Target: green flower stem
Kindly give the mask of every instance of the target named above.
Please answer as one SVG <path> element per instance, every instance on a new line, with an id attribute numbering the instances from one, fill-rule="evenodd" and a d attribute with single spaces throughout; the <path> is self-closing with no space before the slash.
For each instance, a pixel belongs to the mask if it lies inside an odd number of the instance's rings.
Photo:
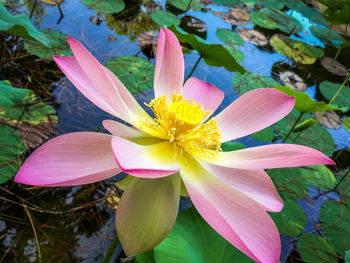
<path id="1" fill-rule="evenodd" d="M 337 51 L 336 55 L 335 55 L 334 59 L 337 59 L 338 55 L 339 57 L 340 52 L 342 49 L 342 47 L 340 46 Z M 347 38 L 347 32 L 349 23 L 348 25 L 347 23 L 345 30 L 344 36 L 345 42 Z"/>
<path id="2" fill-rule="evenodd" d="M 288 139 L 293 130 L 296 126 L 302 117 L 304 113 L 302 112 L 301 112 L 291 128 L 288 133 L 284 139 L 282 143 L 285 143 L 287 139 Z"/>
<path id="3" fill-rule="evenodd" d="M 193 0 L 190 0 L 186 8 L 185 13 L 186 14 L 188 10 L 189 10 Z"/>
<path id="4" fill-rule="evenodd" d="M 105 255 L 105 256 L 101 263 L 108 263 L 110 262 L 112 257 L 120 242 L 117 234 L 116 234 L 106 254 Z"/>
<path id="5" fill-rule="evenodd" d="M 193 67 L 191 71 L 185 80 L 184 83 L 190 78 L 195 70 L 199 63 L 202 58 L 202 56 L 200 56 Z"/>

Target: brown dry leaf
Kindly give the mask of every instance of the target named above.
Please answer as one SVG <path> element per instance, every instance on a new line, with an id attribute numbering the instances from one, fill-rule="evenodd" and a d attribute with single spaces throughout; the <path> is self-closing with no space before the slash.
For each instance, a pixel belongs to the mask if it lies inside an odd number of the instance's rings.
<path id="1" fill-rule="evenodd" d="M 268 44 L 267 38 L 261 33 L 255 30 L 246 28 L 239 28 L 238 33 L 241 38 L 245 41 L 253 44 L 257 46 L 264 46 Z"/>
<path id="2" fill-rule="evenodd" d="M 144 32 L 138 35 L 137 39 L 139 47 L 140 47 L 142 51 L 148 58 L 152 58 L 154 57 L 156 53 L 157 41 L 157 37 L 155 33 L 156 32 L 150 31 L 146 32 Z"/>
<path id="3" fill-rule="evenodd" d="M 343 24 L 345 25 L 337 25 L 331 26 L 331 30 L 332 29 L 338 33 L 344 36 L 346 31 L 346 26 L 348 25 Z M 347 33 L 347 37 L 350 37 L 350 31 L 348 27 Z"/>
<path id="4" fill-rule="evenodd" d="M 298 91 L 305 91 L 307 88 L 307 86 L 303 79 L 295 73 L 291 71 L 283 71 L 279 73 L 279 77 L 284 86 L 290 86 L 293 90 Z"/>
<path id="5" fill-rule="evenodd" d="M 337 129 L 341 128 L 342 124 L 342 122 L 340 116 L 334 111 L 327 111 L 325 112 L 317 112 L 313 113 L 313 114 L 320 124 L 321 124 L 330 129 Z"/>
<path id="6" fill-rule="evenodd" d="M 229 23 L 233 25 L 245 25 L 250 19 L 250 15 L 244 10 L 239 7 L 234 8 L 236 9 L 231 9 L 226 13 L 222 16 L 225 22 Z"/>
<path id="7" fill-rule="evenodd" d="M 323 57 L 320 61 L 322 66 L 328 71 L 332 73 L 333 74 L 340 76 L 346 76 L 347 74 L 347 69 L 340 63 L 336 60 L 332 58 L 328 57 Z"/>
<path id="8" fill-rule="evenodd" d="M 53 5 L 60 5 L 65 1 L 63 0 L 39 0 L 42 2 L 46 4 Z"/>

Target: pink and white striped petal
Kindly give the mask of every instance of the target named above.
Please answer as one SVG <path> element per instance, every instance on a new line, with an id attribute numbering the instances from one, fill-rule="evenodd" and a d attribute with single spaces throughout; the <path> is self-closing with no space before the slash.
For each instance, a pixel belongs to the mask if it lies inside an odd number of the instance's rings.
<path id="1" fill-rule="evenodd" d="M 219 152 L 213 159 L 204 159 L 204 161 L 221 166 L 239 169 L 265 169 L 287 167 L 294 167 L 312 165 L 318 165 L 322 164 L 327 165 L 334 165 L 335 163 L 327 156 L 319 151 L 312 148 L 300 145 L 290 144 L 273 144 L 248 148 L 240 150 L 228 152 Z"/>
<path id="2" fill-rule="evenodd" d="M 265 88 L 263 89 L 255 89 L 244 94 L 232 103 L 215 117 L 218 123 L 219 130 L 221 134 L 223 142 L 243 137 L 252 133 L 256 132 L 269 126 L 286 116 L 293 108 L 295 99 L 282 92 L 271 88 Z"/>
<path id="3" fill-rule="evenodd" d="M 175 173 L 179 171 L 179 167 L 176 160 L 176 153 L 172 145 L 167 141 L 165 141 L 149 145 L 140 145 L 119 137 L 114 136 L 112 140 L 112 148 L 117 162 L 119 166 L 124 172 L 137 177 L 152 178 L 157 178 L 167 176 Z"/>
<path id="4" fill-rule="evenodd" d="M 184 99 L 188 99 L 189 101 L 194 100 L 195 104 L 200 103 L 203 107 L 204 111 L 210 110 L 213 114 L 221 103 L 224 97 L 224 92 L 207 82 L 202 81 L 196 78 L 189 78 L 186 82 L 183 88 L 183 95 Z M 206 119 L 210 117 L 210 115 L 206 117 Z"/>
<path id="5" fill-rule="evenodd" d="M 258 262 L 267 263 L 274 263 L 278 262 L 281 250 L 280 237 L 277 229 L 272 220 L 263 208 L 263 207 L 245 195 L 216 178 L 207 171 L 197 162 L 190 157 L 180 162 L 181 169 L 180 173 L 190 197 L 194 205 L 203 218 L 222 236 L 232 244 L 247 255 Z"/>
<path id="6" fill-rule="evenodd" d="M 109 131 L 112 134 L 116 136 L 121 137 L 128 138 L 145 136 L 146 134 L 133 127 L 130 127 L 123 124 L 119 122 L 112 120 L 104 120 L 102 123 L 105 129 Z"/>
<path id="7" fill-rule="evenodd" d="M 24 184 L 39 186 L 61 186 L 87 184 L 107 179 L 121 172 L 114 158 L 111 145 L 112 136 L 107 134 L 91 132 L 76 132 L 59 136 L 47 142 L 41 146 L 31 154 L 20 169 L 15 178 L 15 181 Z"/>
<path id="8" fill-rule="evenodd" d="M 184 77 L 184 61 L 183 56 L 182 49 L 175 35 L 169 30 L 164 28 L 160 29 L 157 46 L 156 63 L 155 67 L 154 84 L 155 98 L 165 95 L 170 102 L 172 94 L 180 94 L 182 89 Z"/>
<path id="9" fill-rule="evenodd" d="M 232 187 L 236 190 L 244 194 L 265 208 L 265 210 L 275 212 L 279 212 L 283 207 L 283 202 L 280 198 L 268 174 L 263 170 L 248 170 L 229 168 L 211 164 L 204 161 L 199 161 L 202 166 L 209 172 L 223 182 Z"/>

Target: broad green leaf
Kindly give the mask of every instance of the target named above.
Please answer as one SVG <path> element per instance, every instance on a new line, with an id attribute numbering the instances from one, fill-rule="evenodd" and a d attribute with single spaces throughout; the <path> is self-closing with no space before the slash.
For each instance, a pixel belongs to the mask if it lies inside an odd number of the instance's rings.
<path id="1" fill-rule="evenodd" d="M 261 2 L 265 5 L 271 8 L 277 9 L 281 9 L 285 6 L 284 5 L 283 1 L 277 0 L 262 0 Z"/>
<path id="2" fill-rule="evenodd" d="M 239 6 L 241 5 L 241 1 L 239 0 L 211 0 L 214 2 L 219 5 L 222 5 L 230 7 L 234 7 Z"/>
<path id="3" fill-rule="evenodd" d="M 283 12 L 277 9 L 269 8 L 264 8 L 260 10 L 253 12 L 250 14 L 252 22 L 257 25 L 264 28 L 273 29 L 278 29 L 288 34 L 289 34 L 293 32 L 299 33 L 302 29 L 302 25 L 295 19 L 287 15 Z"/>
<path id="4" fill-rule="evenodd" d="M 36 40 L 40 42 L 47 47 L 52 47 L 50 42 L 43 33 L 36 29 L 32 24 L 27 15 L 23 14 L 15 15 L 10 14 L 0 1 L 0 31 L 1 31 L 28 39 Z"/>
<path id="5" fill-rule="evenodd" d="M 235 58 L 237 62 L 242 62 L 244 59 L 244 54 L 239 50 L 233 47 L 229 46 L 225 46 L 226 50 L 229 51 L 230 54 Z"/>
<path id="6" fill-rule="evenodd" d="M 243 45 L 244 42 L 237 33 L 231 30 L 222 28 L 218 28 L 216 32 L 216 36 L 223 42 L 228 45 L 233 46 L 239 46 Z"/>
<path id="7" fill-rule="evenodd" d="M 106 62 L 105 66 L 111 70 L 121 81 L 131 93 L 135 93 L 142 92 L 150 88 L 153 88 L 154 65 L 146 60 L 135 56 L 120 56 Z"/>
<path id="8" fill-rule="evenodd" d="M 337 183 L 341 183 L 337 186 L 336 191 L 339 195 L 341 201 L 344 202 L 350 202 L 350 171 L 348 170 L 343 170 L 337 174 Z M 339 181 L 344 177 L 345 177 L 341 182 Z"/>
<path id="9" fill-rule="evenodd" d="M 167 2 L 171 4 L 177 8 L 182 10 L 185 11 L 191 9 L 194 11 L 198 11 L 205 6 L 198 0 L 167 0 Z"/>
<path id="10" fill-rule="evenodd" d="M 188 34 L 184 31 L 178 27 L 172 26 L 169 27 L 177 37 L 179 41 L 189 44 L 193 49 L 195 49 L 202 58 L 204 62 L 210 66 L 223 67 L 227 70 L 232 72 L 237 71 L 243 74 L 246 70 L 239 64 L 237 62 L 230 52 L 223 46 L 219 44 L 208 44 L 207 42 L 192 34 Z"/>
<path id="11" fill-rule="evenodd" d="M 179 25 L 180 23 L 180 19 L 175 15 L 171 13 L 161 10 L 155 10 L 151 15 L 152 19 L 158 24 L 162 26 L 167 26 L 167 27 L 173 24 L 175 25 Z"/>
<path id="12" fill-rule="evenodd" d="M 317 0 L 321 3 L 327 7 L 334 8 L 343 8 L 345 5 L 349 4 L 349 1 L 347 0 Z"/>
<path id="13" fill-rule="evenodd" d="M 320 84 L 319 88 L 323 96 L 329 101 L 330 101 L 337 92 L 341 85 L 341 84 L 325 81 Z M 339 106 L 340 107 L 350 107 L 350 88 L 346 86 L 344 86 L 333 102 L 334 104 Z"/>
<path id="14" fill-rule="evenodd" d="M 325 166 L 323 165 L 315 165 L 317 166 L 312 166 L 304 167 L 300 169 L 303 179 L 317 188 L 326 191 L 331 189 L 335 186 L 336 182 L 336 179 L 332 171 Z"/>
<path id="15" fill-rule="evenodd" d="M 255 133 L 251 134 L 251 138 L 252 137 L 257 140 L 264 141 L 272 141 L 274 138 L 274 131 L 272 127 L 270 126 L 266 128 Z"/>
<path id="16" fill-rule="evenodd" d="M 287 197 L 295 199 L 302 199 L 307 197 L 309 191 L 309 187 L 307 182 L 301 177 L 301 173 L 299 169 L 295 168 L 281 168 L 277 169 L 271 169 L 268 173 L 273 181 L 275 186 L 277 190 L 283 197 Z"/>
<path id="17" fill-rule="evenodd" d="M 156 263 L 155 259 L 154 258 L 154 250 L 152 249 L 147 252 L 139 254 L 136 257 L 134 263 Z"/>
<path id="18" fill-rule="evenodd" d="M 0 137 L 0 184 L 5 182 L 14 176 L 15 176 L 21 164 L 21 156 L 26 149 L 25 143 L 23 137 L 19 132 L 12 128 L 7 125 L 0 124 L 0 132 L 1 136 Z"/>
<path id="19" fill-rule="evenodd" d="M 316 149 L 320 151 L 329 156 L 333 154 L 335 146 L 334 140 L 332 136 L 327 129 L 325 129 L 321 124 L 317 124 L 301 132 L 292 133 L 287 140 L 286 143 L 290 143 L 299 144 L 311 147 Z M 286 117 L 278 122 L 274 126 L 278 134 L 283 140 L 287 134 L 300 114 L 297 110 L 293 109 Z M 310 114 L 304 114 L 300 120 L 300 122 L 312 118 Z"/>
<path id="20" fill-rule="evenodd" d="M 270 44 L 277 52 L 286 57 L 294 60 L 295 62 L 305 64 L 313 64 L 317 58 L 320 58 L 324 56 L 324 53 L 322 49 L 311 46 L 306 43 L 281 35 L 274 35 L 270 40 Z"/>
<path id="21" fill-rule="evenodd" d="M 278 229 L 280 234 L 283 235 L 294 237 L 300 234 L 306 225 L 307 220 L 306 219 L 306 215 L 301 206 L 295 201 L 291 199 L 287 198 L 284 201 L 284 205 L 283 209 L 279 212 L 275 213 L 269 213 L 271 217 L 274 221 Z"/>
<path id="22" fill-rule="evenodd" d="M 182 263 L 186 262 L 197 263 L 210 263 L 217 262 L 224 263 L 241 262 L 239 263 L 254 262 L 252 260 L 233 246 L 208 225 L 206 221 L 202 218 L 194 208 L 191 208 L 178 214 L 177 220 L 173 229 L 164 241 L 154 248 L 154 255 L 157 263 Z"/>
<path id="23" fill-rule="evenodd" d="M 275 88 L 295 98 L 295 104 L 294 108 L 300 112 L 306 113 L 319 112 L 333 110 L 341 110 L 343 109 L 338 107 L 326 104 L 324 101 L 315 101 L 309 97 L 309 95 L 303 92 L 301 92 L 295 91 L 288 86 L 283 86 L 275 85 Z"/>
<path id="24" fill-rule="evenodd" d="M 343 125 L 345 129 L 349 132 L 350 132 L 350 117 L 347 117 L 343 119 Z"/>
<path id="25" fill-rule="evenodd" d="M 331 24 L 334 25 L 345 24 L 349 24 L 350 22 L 350 15 L 349 17 L 350 11 L 350 3 L 348 2 L 349 3 L 345 5 L 341 8 L 337 8 L 331 7 L 327 8 L 323 14 L 324 18 Z"/>
<path id="26" fill-rule="evenodd" d="M 125 8 L 125 4 L 123 0 L 82 0 L 83 3 L 88 7 L 96 10 L 99 12 L 110 14 L 113 13 L 117 13 L 121 11 Z"/>
<path id="27" fill-rule="evenodd" d="M 229 142 L 224 142 L 221 146 L 222 151 L 233 151 L 243 149 L 247 147 L 243 144 L 238 142 L 227 141 Z"/>
<path id="28" fill-rule="evenodd" d="M 345 254 L 345 263 L 350 263 L 350 250 L 347 250 Z"/>
<path id="29" fill-rule="evenodd" d="M 0 81 L 0 108 L 2 108 L 10 106 L 18 103 L 23 99 L 29 95 L 30 90 L 24 89 L 16 89 L 12 87 L 10 82 L 5 80 L 6 81 Z"/>
<path id="30" fill-rule="evenodd" d="M 335 201 L 328 201 L 321 206 L 319 217 L 322 231 L 326 238 L 334 249 L 338 253 L 343 257 L 345 257 L 345 251 L 350 250 L 350 203 L 339 203 Z"/>
<path id="31" fill-rule="evenodd" d="M 316 123 L 317 125 L 317 121 L 315 119 L 311 118 L 306 120 L 305 120 L 299 124 L 297 124 L 293 130 L 293 132 L 300 132 L 305 130 L 315 125 Z"/>
<path id="32" fill-rule="evenodd" d="M 309 28 L 313 35 L 316 37 L 326 45 L 332 45 L 335 47 L 339 48 L 341 44 L 345 41 L 343 37 L 335 31 L 331 29 L 317 26 L 312 26 Z"/>
<path id="33" fill-rule="evenodd" d="M 51 48 L 47 47 L 39 42 L 34 40 L 26 40 L 24 43 L 25 49 L 31 53 L 39 57 L 44 58 L 49 60 L 53 60 L 53 55 L 66 56 L 71 56 L 72 54 L 71 50 L 66 40 L 66 35 L 58 31 L 49 29 L 45 29 L 47 30 L 41 30 L 42 33 L 49 39 L 52 46 Z"/>
<path id="34" fill-rule="evenodd" d="M 237 93 L 241 95 L 248 91 L 260 88 L 274 88 L 274 86 L 279 83 L 278 82 L 271 78 L 266 76 L 258 75 L 252 72 L 246 72 L 245 74 L 241 74 L 237 73 L 233 75 L 232 82 L 233 80 L 233 86 Z"/>
<path id="35" fill-rule="evenodd" d="M 322 262 L 333 263 L 337 263 L 338 261 L 337 255 L 333 248 L 330 245 L 326 239 L 319 235 L 311 233 L 303 233 L 298 240 L 298 246 L 299 252 L 303 260 L 307 263 Z"/>

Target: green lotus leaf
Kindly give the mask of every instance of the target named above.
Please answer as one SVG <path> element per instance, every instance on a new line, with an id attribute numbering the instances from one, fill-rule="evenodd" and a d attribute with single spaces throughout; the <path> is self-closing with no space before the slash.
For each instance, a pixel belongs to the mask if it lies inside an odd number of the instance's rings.
<path id="1" fill-rule="evenodd" d="M 223 42 L 228 45 L 233 46 L 239 46 L 243 45 L 244 42 L 237 33 L 231 30 L 222 28 L 218 28 L 216 32 L 216 36 Z"/>
<path id="2" fill-rule="evenodd" d="M 234 7 L 239 6 L 241 5 L 241 1 L 239 0 L 211 0 L 215 3 L 219 5 L 222 5 L 230 7 Z"/>
<path id="3" fill-rule="evenodd" d="M 343 119 L 343 125 L 348 132 L 350 132 L 350 117 L 347 117 Z"/>
<path id="4" fill-rule="evenodd" d="M 339 172 L 337 176 L 337 184 L 340 183 L 337 187 L 336 190 L 336 191 L 339 195 L 341 201 L 344 202 L 350 202 L 350 171 L 348 170 L 343 170 Z M 340 180 L 342 179 L 342 181 L 340 182 Z"/>
<path id="5" fill-rule="evenodd" d="M 307 263 L 321 262 L 336 263 L 338 262 L 337 254 L 334 250 L 330 245 L 326 239 L 319 235 L 311 233 L 303 233 L 298 240 L 298 248 L 302 259 Z"/>
<path id="6" fill-rule="evenodd" d="M 270 40 L 270 44 L 277 52 L 286 57 L 294 60 L 295 62 L 305 64 L 311 64 L 315 63 L 316 59 L 324 56 L 324 53 L 322 49 L 311 46 L 306 43 L 281 35 L 274 35 Z"/>
<path id="7" fill-rule="evenodd" d="M 17 89 L 13 88 L 10 82 L 6 80 L 4 81 L 0 81 L 0 108 L 2 108 L 10 106 L 18 103 L 22 100 L 29 95 L 30 90 L 26 89 Z"/>
<path id="8" fill-rule="evenodd" d="M 153 87 L 154 65 L 146 60 L 135 56 L 120 56 L 122 57 L 117 57 L 105 63 L 105 66 L 111 70 L 121 81 L 125 86 L 131 93 L 135 93 L 142 92 L 148 89 Z"/>
<path id="9" fill-rule="evenodd" d="M 322 231 L 325 237 L 329 242 L 330 244 L 335 250 L 338 253 L 343 257 L 345 257 L 345 251 L 350 250 L 350 203 L 341 203 L 334 201 L 328 201 L 321 206 L 319 217 Z"/>
<path id="10" fill-rule="evenodd" d="M 336 184 L 336 179 L 332 171 L 325 166 L 323 165 L 315 165 L 317 166 L 312 166 L 304 167 L 300 169 L 302 178 L 306 181 L 314 186 L 319 189 L 322 190 L 326 191 L 332 189 Z"/>
<path id="11" fill-rule="evenodd" d="M 272 127 L 270 126 L 266 128 L 255 133 L 251 134 L 251 138 L 252 137 L 257 140 L 264 141 L 271 141 L 273 140 L 275 136 L 274 135 L 274 131 Z"/>
<path id="12" fill-rule="evenodd" d="M 271 8 L 277 9 L 281 9 L 285 6 L 284 5 L 283 1 L 277 0 L 262 0 L 261 2 L 265 5 Z"/>
<path id="13" fill-rule="evenodd" d="M 221 144 L 221 147 L 222 151 L 233 151 L 243 149 L 247 147 L 243 144 L 238 142 L 227 141 L 229 142 L 225 142 Z"/>
<path id="14" fill-rule="evenodd" d="M 350 15 L 350 4 L 349 2 L 341 8 L 337 8 L 331 7 L 327 8 L 323 14 L 324 18 L 331 24 L 333 25 L 348 24 L 350 23 L 350 18 L 349 13 Z"/>
<path id="15" fill-rule="evenodd" d="M 202 58 L 204 62 L 210 66 L 223 67 L 227 70 L 232 72 L 237 71 L 243 74 L 246 70 L 241 66 L 227 49 L 223 46 L 219 44 L 209 44 L 204 40 L 192 34 L 188 34 L 184 31 L 178 27 L 173 25 L 168 28 L 176 35 L 176 36 L 180 42 L 186 43 L 190 45 L 194 49 L 195 49 Z"/>
<path id="16" fill-rule="evenodd" d="M 205 6 L 199 1 L 201 0 L 167 0 L 167 2 L 171 4 L 177 8 L 180 9 L 184 11 L 191 9 L 194 11 L 198 11 L 202 9 Z"/>
<path id="17" fill-rule="evenodd" d="M 337 48 L 339 48 L 341 44 L 345 41 L 343 37 L 335 31 L 331 29 L 326 28 L 317 26 L 312 26 L 309 28 L 313 35 L 321 41 L 327 45 L 332 45 Z"/>
<path id="18" fill-rule="evenodd" d="M 271 29 L 278 29 L 288 34 L 290 34 L 293 32 L 300 32 L 302 29 L 302 25 L 295 19 L 287 15 L 283 12 L 277 9 L 269 8 L 264 8 L 260 10 L 253 12 L 250 14 L 252 22 L 257 25 L 264 28 Z"/>
<path id="19" fill-rule="evenodd" d="M 155 10 L 151 15 L 152 19 L 158 24 L 162 26 L 167 26 L 167 27 L 173 24 L 175 25 L 179 25 L 180 23 L 180 19 L 175 15 L 171 13 L 165 11 L 159 10 Z"/>
<path id="20" fill-rule="evenodd" d="M 257 89 L 260 88 L 274 88 L 275 85 L 278 85 L 278 82 L 271 78 L 266 76 L 258 75 L 252 72 L 246 72 L 245 74 L 241 74 L 237 73 L 233 75 L 232 82 L 233 82 L 233 86 L 237 93 L 241 95 L 251 90 Z"/>
<path id="21" fill-rule="evenodd" d="M 329 101 L 330 101 L 337 92 L 341 85 L 341 84 L 325 81 L 320 84 L 319 88 L 323 96 Z M 344 86 L 333 102 L 335 104 L 341 107 L 350 107 L 350 99 L 349 101 L 350 95 L 350 88 L 346 86 Z"/>
<path id="22" fill-rule="evenodd" d="M 152 249 L 147 252 L 139 254 L 136 257 L 134 263 L 156 263 L 155 259 L 154 258 L 154 250 Z"/>
<path id="23" fill-rule="evenodd" d="M 350 250 L 347 250 L 345 256 L 345 263 L 350 263 Z"/>
<path id="24" fill-rule="evenodd" d="M 89 8 L 94 9 L 99 12 L 106 13 L 106 14 L 117 13 L 121 11 L 125 8 L 125 4 L 123 0 L 82 0 L 83 3 Z"/>
<path id="25" fill-rule="evenodd" d="M 225 46 L 226 50 L 229 51 L 230 54 L 235 58 L 237 62 L 242 62 L 244 59 L 244 54 L 239 50 L 233 47 L 227 46 Z"/>

